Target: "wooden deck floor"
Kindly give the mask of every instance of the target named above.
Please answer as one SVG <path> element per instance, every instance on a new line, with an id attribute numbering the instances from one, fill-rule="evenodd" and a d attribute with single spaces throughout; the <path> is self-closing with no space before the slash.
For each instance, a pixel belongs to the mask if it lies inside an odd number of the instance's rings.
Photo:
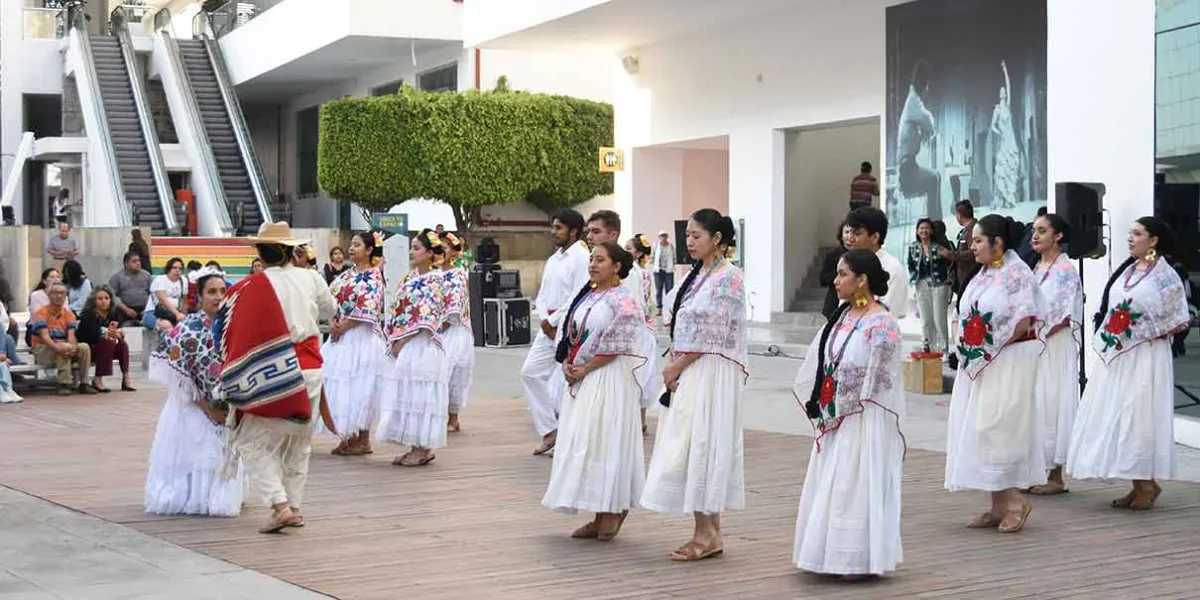
<path id="1" fill-rule="evenodd" d="M 672 564 L 665 554 L 690 536 L 690 520 L 636 511 L 617 540 L 609 543 L 569 540 L 567 534 L 585 518 L 557 515 L 539 506 L 551 461 L 530 455 L 533 439 L 524 406 L 510 399 L 476 399 L 464 417 L 464 432 L 425 470 L 390 467 L 394 448 L 381 446 L 373 457 L 348 459 L 329 456 L 330 441 L 321 440 L 314 452 L 305 508 L 307 528 L 268 537 L 254 532 L 267 513 L 256 506 L 237 519 L 149 518 L 141 512 L 145 464 L 163 394 L 151 391 L 83 398 L 32 397 L 25 404 L 0 406 L 0 483 L 339 598 L 585 598 L 1008 597 L 1196 597 L 1200 586 L 1200 485 L 1168 483 L 1157 510 L 1141 513 L 1109 509 L 1106 503 L 1121 492 L 1120 486 L 1075 483 L 1070 495 L 1036 500 L 1026 531 L 1010 536 L 964 529 L 963 523 L 985 506 L 983 494 L 942 492 L 943 456 L 912 450 L 906 464 L 903 531 L 906 560 L 895 574 L 877 582 L 846 584 L 797 572 L 790 563 L 795 513 L 810 442 L 806 438 L 746 432 L 748 509 L 725 517 L 727 556 L 695 564 Z"/>

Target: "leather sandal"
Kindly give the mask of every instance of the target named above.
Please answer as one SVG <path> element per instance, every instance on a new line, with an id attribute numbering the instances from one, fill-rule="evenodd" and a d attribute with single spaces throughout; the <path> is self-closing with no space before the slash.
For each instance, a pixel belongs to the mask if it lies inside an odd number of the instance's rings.
<path id="1" fill-rule="evenodd" d="M 543 455 L 553 450 L 556 444 L 556 440 L 548 442 L 544 441 L 533 451 L 533 455 Z"/>
<path id="2" fill-rule="evenodd" d="M 1008 511 L 1004 519 L 997 528 L 1000 533 L 1015 533 L 1020 531 L 1024 526 L 1028 517 L 1032 510 L 1032 504 L 1029 500 L 1025 500 L 1022 505 L 1020 511 Z M 1009 523 L 1009 518 L 1015 515 L 1019 515 L 1015 524 Z"/>
<path id="3" fill-rule="evenodd" d="M 621 528 L 629 513 L 628 510 L 621 512 L 616 527 L 610 532 L 598 532 L 597 539 L 600 541 L 609 541 L 617 536 Z"/>
<path id="4" fill-rule="evenodd" d="M 275 511 L 265 525 L 259 529 L 259 532 L 264 534 L 277 533 L 287 527 L 291 526 L 296 520 L 296 516 L 288 509 L 279 511 Z"/>
<path id="5" fill-rule="evenodd" d="M 1123 508 L 1127 509 L 1130 508 L 1132 501 L 1137 493 L 1137 489 L 1131 491 L 1121 498 L 1111 501 L 1110 506 L 1114 508 Z"/>
<path id="6" fill-rule="evenodd" d="M 594 539 L 598 537 L 599 531 L 595 521 L 591 521 L 586 524 L 574 530 L 570 537 L 573 539 Z"/>
<path id="7" fill-rule="evenodd" d="M 1033 486 L 1024 491 L 1027 493 L 1035 495 L 1055 495 L 1069 492 L 1064 483 L 1056 482 L 1046 482 L 1048 483 Z"/>
<path id="8" fill-rule="evenodd" d="M 671 559 L 676 562 L 692 562 L 723 555 L 723 544 L 720 542 L 715 542 L 710 546 L 706 547 L 693 539 L 683 546 L 675 550 L 671 555 Z"/>
<path id="9" fill-rule="evenodd" d="M 989 511 L 976 517 L 967 523 L 965 527 L 972 528 L 995 528 L 1003 521 L 1002 517 L 997 516 Z"/>
<path id="10" fill-rule="evenodd" d="M 1147 494 L 1135 495 L 1128 507 L 1133 510 L 1148 510 L 1153 508 L 1157 499 L 1162 494 L 1162 488 L 1155 482 L 1151 482 L 1152 488 L 1148 493 L 1149 499 L 1143 500 Z"/>

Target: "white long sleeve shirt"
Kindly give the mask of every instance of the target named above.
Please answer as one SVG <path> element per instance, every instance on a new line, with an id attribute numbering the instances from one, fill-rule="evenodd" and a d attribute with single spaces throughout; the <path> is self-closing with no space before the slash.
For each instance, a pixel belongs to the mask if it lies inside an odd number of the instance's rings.
<path id="1" fill-rule="evenodd" d="M 295 344 L 320 334 L 318 321 L 330 319 L 336 312 L 336 302 L 320 273 L 311 269 L 287 265 L 280 267 L 268 267 L 264 272 L 274 288 L 280 302 L 289 330 L 289 339 Z"/>
<path id="2" fill-rule="evenodd" d="M 572 300 L 588 279 L 588 263 L 590 259 L 590 253 L 584 241 L 579 241 L 566 248 L 557 251 L 548 259 L 544 269 L 540 287 L 535 302 L 535 307 L 543 319 L 549 322 L 553 327 L 558 328 Z"/>
<path id="3" fill-rule="evenodd" d="M 884 249 L 880 249 L 877 254 L 883 268 L 889 274 L 888 293 L 882 300 L 897 319 L 905 318 L 907 311 L 908 283 L 908 273 L 903 264 Z"/>

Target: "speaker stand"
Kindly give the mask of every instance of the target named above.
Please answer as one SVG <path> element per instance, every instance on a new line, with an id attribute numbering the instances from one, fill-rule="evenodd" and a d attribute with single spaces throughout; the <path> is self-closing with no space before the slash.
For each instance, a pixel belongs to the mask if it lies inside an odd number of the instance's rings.
<path id="1" fill-rule="evenodd" d="M 1080 345 L 1078 356 L 1079 356 L 1079 380 L 1080 392 L 1081 398 L 1087 382 L 1085 363 L 1086 359 L 1085 349 L 1086 349 L 1085 336 L 1081 334 L 1079 343 Z M 1079 274 L 1081 281 L 1081 286 L 1082 300 L 1086 308 L 1086 289 L 1084 286 L 1084 260 L 1082 257 L 1078 259 L 1079 265 Z M 1085 326 L 1087 320 L 1084 316 L 1085 323 L 1081 323 L 1081 327 Z"/>

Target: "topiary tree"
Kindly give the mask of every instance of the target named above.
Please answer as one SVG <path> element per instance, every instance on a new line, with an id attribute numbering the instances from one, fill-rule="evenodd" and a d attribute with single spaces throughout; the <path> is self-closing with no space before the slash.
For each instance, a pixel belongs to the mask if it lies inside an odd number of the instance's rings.
<path id="1" fill-rule="evenodd" d="M 508 91 L 504 77 L 492 92 L 428 93 L 405 86 L 395 96 L 339 99 L 322 106 L 317 176 L 322 189 L 333 198 L 357 203 L 369 210 L 382 211 L 408 199 L 424 198 L 442 201 L 451 206 L 459 230 L 469 230 L 476 224 L 481 207 L 527 200 L 548 213 L 613 191 L 613 174 L 600 173 L 596 164 L 598 147 L 613 145 L 613 114 L 611 105 L 571 97 Z"/>

